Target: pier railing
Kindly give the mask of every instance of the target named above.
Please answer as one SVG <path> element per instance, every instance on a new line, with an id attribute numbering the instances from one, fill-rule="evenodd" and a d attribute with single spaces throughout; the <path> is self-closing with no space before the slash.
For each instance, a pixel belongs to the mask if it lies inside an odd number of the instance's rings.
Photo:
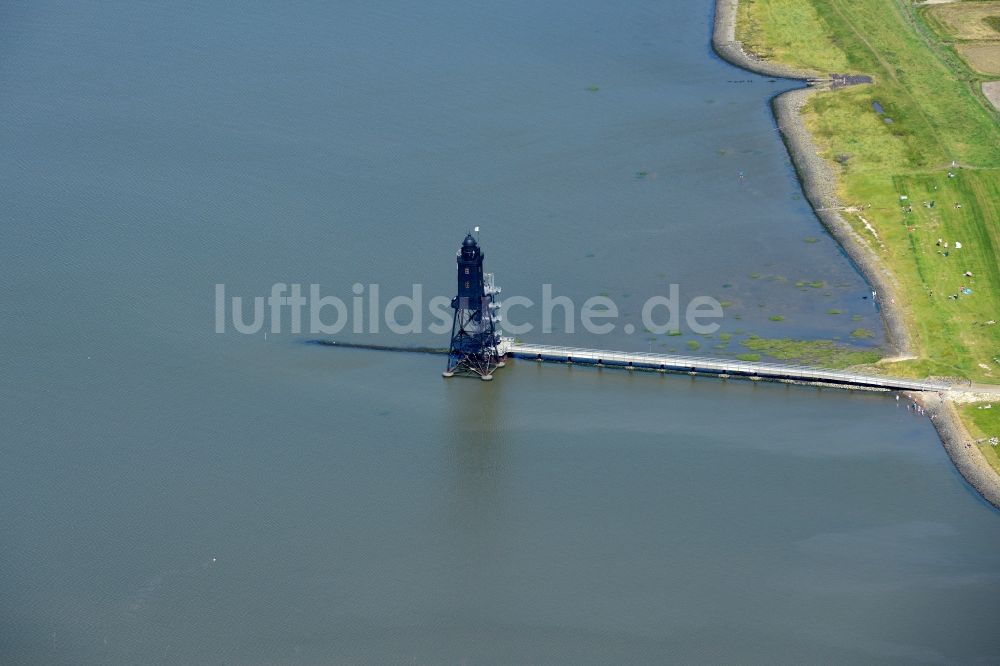
<path id="1" fill-rule="evenodd" d="M 509 355 L 513 357 L 543 361 L 617 367 L 722 376 L 734 376 L 761 379 L 824 383 L 852 387 L 894 390 L 943 391 L 950 389 L 949 383 L 873 375 L 788 364 L 750 362 L 734 360 L 645 352 L 628 352 L 516 343 L 510 346 Z"/>

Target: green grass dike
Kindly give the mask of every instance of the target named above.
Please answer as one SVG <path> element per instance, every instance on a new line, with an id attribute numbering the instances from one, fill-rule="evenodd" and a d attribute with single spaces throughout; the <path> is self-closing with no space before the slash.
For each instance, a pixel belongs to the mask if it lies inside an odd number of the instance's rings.
<path id="1" fill-rule="evenodd" d="M 803 108 L 803 119 L 821 153 L 838 174 L 837 195 L 847 208 L 841 213 L 893 272 L 899 285 L 898 306 L 912 335 L 915 359 L 883 364 L 884 371 L 897 375 L 962 377 L 987 384 L 1000 381 L 1000 288 L 1000 115 L 981 94 L 981 83 L 989 78 L 970 69 L 927 7 L 908 0 L 741 0 L 736 34 L 749 51 L 783 64 L 826 73 L 841 72 L 872 74 L 875 84 L 820 92 Z M 1000 414 L 1000 405 L 977 413 Z"/>
<path id="2" fill-rule="evenodd" d="M 1000 402 L 993 403 L 966 404 L 961 410 L 961 414 L 968 430 L 986 459 L 994 470 L 1000 473 L 1000 445 L 994 445 L 991 441 L 1000 441 Z"/>

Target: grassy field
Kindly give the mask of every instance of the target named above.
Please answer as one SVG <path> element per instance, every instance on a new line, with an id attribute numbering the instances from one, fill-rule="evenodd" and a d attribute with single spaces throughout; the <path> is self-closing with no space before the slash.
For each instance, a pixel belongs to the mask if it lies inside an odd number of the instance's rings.
<path id="1" fill-rule="evenodd" d="M 1000 437 L 1000 403 L 981 403 L 965 405 L 961 411 L 963 419 L 966 423 L 973 437 L 979 440 L 988 440 L 978 444 L 986 459 L 995 470 L 1000 474 L 1000 447 L 994 447 L 987 441 L 992 437 Z M 990 404 L 989 410 L 985 407 Z"/>
<path id="2" fill-rule="evenodd" d="M 958 45 L 955 47 L 969 65 L 978 72 L 994 77 L 1000 74 L 1000 43 L 971 43 Z"/>
<path id="3" fill-rule="evenodd" d="M 774 40 L 768 56 L 793 66 L 848 62 L 837 70 L 873 74 L 876 84 L 817 94 L 803 114 L 823 154 L 840 173 L 838 190 L 843 203 L 858 208 L 843 215 L 893 269 L 907 297 L 904 308 L 919 359 L 895 364 L 887 370 L 896 374 L 958 376 L 985 382 L 1000 382 L 1000 325 L 986 323 L 1000 318 L 1000 118 L 981 95 L 982 76 L 971 70 L 925 21 L 928 13 L 905 0 L 758 0 L 740 3 L 739 35 L 747 46 Z M 796 35 L 818 35 L 823 39 L 802 39 Z M 873 101 L 882 105 L 883 114 L 875 112 Z"/>
<path id="4" fill-rule="evenodd" d="M 953 47 L 971 68 L 980 73 L 992 76 L 1000 75 L 1000 0 L 958 2 L 929 6 L 921 10 L 926 21 L 934 30 L 941 41 Z"/>
<path id="5" fill-rule="evenodd" d="M 944 37 L 961 40 L 1000 40 L 1000 0 L 991 1 L 957 2 L 928 6 L 925 11 L 928 23 Z"/>
<path id="6" fill-rule="evenodd" d="M 737 31 L 746 48 L 759 56 L 779 62 L 793 62 L 796 66 L 811 70 L 818 74 L 838 73 L 846 71 L 848 64 L 847 58 L 835 47 L 812 5 L 799 0 L 741 0 Z M 810 48 L 814 43 L 823 43 L 825 48 Z"/>

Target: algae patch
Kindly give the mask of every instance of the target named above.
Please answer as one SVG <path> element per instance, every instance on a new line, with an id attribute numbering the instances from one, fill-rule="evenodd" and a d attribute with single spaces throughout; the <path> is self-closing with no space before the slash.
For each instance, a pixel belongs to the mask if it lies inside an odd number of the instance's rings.
<path id="1" fill-rule="evenodd" d="M 783 338 L 762 338 L 755 335 L 739 343 L 744 347 L 758 355 L 764 355 L 780 361 L 787 361 L 836 369 L 857 365 L 874 363 L 882 357 L 879 350 L 861 349 L 829 340 L 798 340 Z M 748 361 L 741 356 L 736 357 Z"/>

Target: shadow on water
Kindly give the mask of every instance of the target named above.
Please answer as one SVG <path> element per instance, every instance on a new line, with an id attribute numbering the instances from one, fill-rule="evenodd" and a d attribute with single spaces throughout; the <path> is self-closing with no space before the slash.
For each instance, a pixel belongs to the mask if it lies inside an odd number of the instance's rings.
<path id="1" fill-rule="evenodd" d="M 302 342 L 303 344 L 316 345 L 329 347 L 375 351 L 401 352 L 444 355 L 448 353 L 447 348 L 441 348 L 422 346 L 390 345 L 369 343 L 362 343 L 340 342 L 322 339 L 313 339 Z"/>

